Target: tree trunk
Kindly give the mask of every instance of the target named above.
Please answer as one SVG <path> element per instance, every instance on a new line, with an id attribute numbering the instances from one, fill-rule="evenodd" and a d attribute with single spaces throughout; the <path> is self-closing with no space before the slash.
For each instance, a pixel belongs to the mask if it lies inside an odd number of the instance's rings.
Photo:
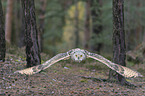
<path id="1" fill-rule="evenodd" d="M 85 23 L 85 27 L 84 40 L 84 49 L 89 49 L 90 33 L 90 2 L 92 1 L 88 0 L 86 2 L 86 12 Z"/>
<path id="2" fill-rule="evenodd" d="M 5 41 L 5 35 L 4 26 L 4 22 L 3 19 L 4 21 L 3 12 L 1 1 L 1 0 L 0 1 L 0 61 L 3 61 L 4 63 L 5 59 L 6 46 Z"/>
<path id="3" fill-rule="evenodd" d="M 19 31 L 20 31 L 19 34 L 19 43 L 18 44 L 20 48 L 25 46 L 26 42 L 25 41 L 25 33 L 26 35 L 25 31 L 25 27 L 23 26 L 25 26 L 24 15 L 22 12 L 21 23 L 20 29 L 21 28 Z"/>
<path id="4" fill-rule="evenodd" d="M 143 63 L 145 63 L 145 32 L 143 35 L 143 42 L 142 43 L 144 48 L 143 49 L 143 54 L 142 52 L 143 56 Z"/>
<path id="5" fill-rule="evenodd" d="M 124 23 L 124 0 L 113 0 L 113 60 L 114 62 L 123 66 L 126 66 L 125 60 L 126 58 L 126 53 L 125 38 Z M 126 82 L 125 78 L 122 76 L 118 74 L 115 75 L 117 79 L 120 83 L 124 85 Z M 110 76 L 112 76 L 114 72 L 110 71 Z"/>
<path id="6" fill-rule="evenodd" d="M 61 4 L 62 5 L 64 6 L 62 6 L 64 10 L 70 9 L 68 8 L 73 4 L 73 0 L 59 0 Z"/>
<path id="7" fill-rule="evenodd" d="M 26 58 L 27 62 L 27 67 L 31 67 L 36 65 L 41 64 L 40 53 L 38 43 L 38 36 L 36 24 L 36 18 L 35 13 L 34 0 L 21 0 L 22 4 L 23 11 L 24 15 L 25 27 L 26 37 L 25 35 L 26 45 L 26 50 L 27 60 Z"/>
<path id="8" fill-rule="evenodd" d="M 24 45 L 24 26 L 22 20 L 25 21 L 22 19 L 24 19 L 21 5 L 21 1 L 19 0 L 15 0 L 14 5 L 14 11 L 13 22 L 14 24 L 12 26 L 13 30 L 12 31 L 12 36 L 11 41 L 12 39 L 12 44 L 15 44 L 19 47 L 23 47 Z"/>
<path id="9" fill-rule="evenodd" d="M 136 40 L 135 38 L 136 43 L 135 41 L 136 45 L 139 45 L 141 40 L 140 38 L 142 38 L 141 35 L 142 37 L 143 28 L 142 30 L 143 27 L 141 23 L 142 22 L 138 22 L 137 24 L 138 26 L 136 28 L 135 32 Z M 142 6 L 142 4 L 139 0 L 137 3 L 137 7 L 139 10 Z M 136 12 L 136 13 L 138 17 L 141 17 L 142 15 L 143 14 L 139 11 Z"/>
<path id="10" fill-rule="evenodd" d="M 91 5 L 92 11 L 91 9 L 92 23 L 92 33 L 93 31 L 92 36 L 91 38 L 93 42 L 92 41 L 93 45 L 92 43 L 91 48 L 92 50 L 100 52 L 103 45 L 102 43 L 98 43 L 95 39 L 99 37 L 98 36 L 102 31 L 102 27 L 103 27 L 101 23 L 102 22 L 101 19 L 101 9 L 100 9 L 102 6 L 102 1 L 100 0 L 93 0 L 91 1 Z"/>
<path id="11" fill-rule="evenodd" d="M 41 6 L 40 10 L 39 23 L 38 37 L 38 42 L 41 53 L 43 50 L 43 36 L 45 24 L 45 12 L 46 10 L 47 0 L 40 0 Z"/>
<path id="12" fill-rule="evenodd" d="M 6 37 L 5 37 L 7 42 L 10 44 L 11 44 L 11 37 L 12 27 L 12 23 L 13 9 L 13 0 L 8 0 L 7 5 L 6 19 L 5 27 Z"/>
<path id="13" fill-rule="evenodd" d="M 79 47 L 79 15 L 78 4 L 77 0 L 75 0 L 75 34 L 76 38 L 75 43 L 75 47 Z"/>

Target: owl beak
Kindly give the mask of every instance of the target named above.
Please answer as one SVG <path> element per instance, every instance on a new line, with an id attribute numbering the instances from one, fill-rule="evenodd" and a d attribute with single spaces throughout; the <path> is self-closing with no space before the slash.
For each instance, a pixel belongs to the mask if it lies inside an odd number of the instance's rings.
<path id="1" fill-rule="evenodd" d="M 78 58 L 79 62 L 78 60 L 79 64 L 81 61 L 79 56 Z"/>
<path id="2" fill-rule="evenodd" d="M 79 60 L 79 64 L 81 61 L 83 60 Z"/>

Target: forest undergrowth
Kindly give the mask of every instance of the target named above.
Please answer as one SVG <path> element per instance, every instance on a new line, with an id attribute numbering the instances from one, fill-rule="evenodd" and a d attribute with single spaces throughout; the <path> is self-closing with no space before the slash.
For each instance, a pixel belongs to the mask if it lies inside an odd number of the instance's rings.
<path id="1" fill-rule="evenodd" d="M 123 86 L 119 84 L 115 81 L 107 81 L 105 82 L 101 80 L 103 79 L 107 79 L 108 77 L 109 72 L 109 68 L 102 64 L 94 60 L 87 60 L 81 63 L 73 63 L 75 62 L 69 60 L 65 61 L 61 61 L 53 65 L 49 68 L 36 74 L 29 76 L 28 75 L 14 74 L 13 73 L 18 70 L 24 69 L 26 65 L 26 58 L 24 52 L 26 51 L 18 50 L 17 51 L 17 52 L 12 54 L 11 52 L 6 54 L 6 60 L 4 63 L 0 62 L 0 96 L 30 96 L 34 95 L 35 96 L 52 95 L 56 96 L 60 95 L 65 96 L 71 95 L 73 96 L 96 95 L 94 96 L 99 95 L 105 96 L 112 95 L 121 95 L 144 96 L 145 92 L 145 78 L 127 79 L 127 81 L 128 81 L 137 86 L 138 87 L 127 86 Z M 144 64 L 138 64 L 140 65 L 135 65 L 131 67 L 129 67 L 138 71 L 145 76 L 145 72 L 144 71 L 145 69 Z M 42 59 L 42 63 L 50 58 L 47 54 L 41 54 Z M 88 77 L 86 78 L 81 78 L 83 77 Z"/>

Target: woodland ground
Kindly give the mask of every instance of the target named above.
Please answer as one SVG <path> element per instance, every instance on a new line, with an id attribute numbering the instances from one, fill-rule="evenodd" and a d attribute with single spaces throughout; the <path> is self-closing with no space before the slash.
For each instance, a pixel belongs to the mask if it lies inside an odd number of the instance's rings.
<path id="1" fill-rule="evenodd" d="M 105 65 L 94 60 L 86 60 L 85 62 L 79 63 L 75 63 L 69 60 L 65 61 L 61 61 L 53 65 L 49 68 L 37 74 L 36 74 L 29 76 L 17 74 L 13 74 L 13 72 L 17 70 L 24 69 L 26 65 L 24 51 L 18 50 L 14 56 L 13 52 L 7 53 L 6 57 L 6 61 L 4 63 L 0 63 L 0 96 L 44 96 L 42 95 L 49 96 L 53 95 L 56 96 L 69 96 L 67 95 L 74 96 L 108 96 L 112 95 L 119 96 L 126 96 L 130 95 L 135 96 L 145 96 L 145 78 L 130 79 L 126 79 L 130 82 L 138 86 L 139 87 L 131 87 L 123 86 L 114 81 L 115 82 L 104 82 L 93 79 L 89 79 L 83 78 L 80 76 L 84 76 L 88 77 L 106 79 L 108 78 L 109 70 Z M 142 74 L 145 76 L 145 66 L 144 64 L 140 64 L 130 67 L 131 68 L 137 70 Z M 49 56 L 45 54 L 41 55 L 42 59 L 42 63 L 50 58 L 49 57 Z"/>

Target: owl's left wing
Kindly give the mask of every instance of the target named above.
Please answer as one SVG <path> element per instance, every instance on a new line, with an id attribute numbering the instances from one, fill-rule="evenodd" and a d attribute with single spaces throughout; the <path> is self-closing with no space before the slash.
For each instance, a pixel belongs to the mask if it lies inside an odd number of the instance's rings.
<path id="1" fill-rule="evenodd" d="M 23 70 L 19 70 L 13 73 L 18 73 L 23 74 L 30 75 L 40 72 L 42 70 L 44 70 L 57 62 L 61 60 L 69 58 L 71 56 L 67 53 L 69 52 L 65 53 L 61 53 L 55 56 L 49 60 L 44 63 L 40 65 L 34 66 Z"/>
<path id="2" fill-rule="evenodd" d="M 116 64 L 112 62 L 100 55 L 93 53 L 89 53 L 91 52 L 86 51 L 87 55 L 87 57 L 92 58 L 101 62 L 106 65 L 110 68 L 118 73 L 123 76 L 128 78 L 129 77 L 135 77 L 133 78 L 138 77 L 143 77 L 143 75 L 141 75 L 141 74 L 126 67 Z"/>

